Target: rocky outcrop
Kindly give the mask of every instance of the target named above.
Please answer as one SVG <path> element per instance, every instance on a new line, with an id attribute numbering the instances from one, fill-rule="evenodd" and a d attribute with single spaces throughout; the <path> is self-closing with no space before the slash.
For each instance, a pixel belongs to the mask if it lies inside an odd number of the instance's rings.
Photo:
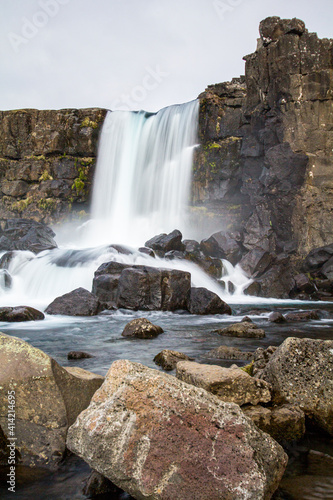
<path id="1" fill-rule="evenodd" d="M 87 407 L 94 392 L 99 388 L 103 381 L 103 377 L 99 376 L 78 368 L 63 368 L 54 360 L 43 352 L 20 339 L 0 333 L 0 383 L 1 387 L 0 400 L 0 432 L 7 438 L 1 441 L 1 448 L 6 445 L 6 440 L 15 444 L 17 458 L 20 463 L 31 466 L 56 467 L 64 455 L 66 438 L 68 427 L 73 424 L 79 413 Z M 14 395 L 11 415 L 9 415 L 9 403 L 8 394 Z M 15 440 L 10 439 L 15 436 Z"/>
<path id="2" fill-rule="evenodd" d="M 21 217 L 47 222 L 59 222 L 70 215 L 84 216 L 89 198 L 91 182 L 96 160 L 98 134 L 106 113 L 104 109 L 82 109 L 46 110 L 25 109 L 0 112 L 0 220 Z"/>
<path id="3" fill-rule="evenodd" d="M 256 405 L 260 403 L 267 403 L 271 400 L 270 385 L 262 380 L 256 379 L 252 377 L 240 369 L 225 368 L 218 366 L 201 364 L 189 361 L 181 361 L 177 363 L 176 372 L 176 376 L 181 380 L 188 383 L 202 388 L 215 395 L 223 401 L 236 403 L 241 406 L 248 404 Z"/>
<path id="4" fill-rule="evenodd" d="M 333 366 L 333 341 L 292 338 L 287 339 L 276 349 L 259 375 L 259 377 L 272 385 L 273 401 L 278 402 L 297 404 L 312 421 L 333 436 L 333 386 L 332 382 Z"/>
<path id="5" fill-rule="evenodd" d="M 68 433 L 67 445 L 69 449 L 84 459 L 92 467 L 135 498 L 192 500 L 206 499 L 245 498 L 256 500 L 270 498 L 277 486 L 283 473 L 287 459 L 281 447 L 266 434 L 261 432 L 242 412 L 237 405 L 224 402 L 206 391 L 185 383 L 171 376 L 125 360 L 120 360 L 113 363 L 100 390 L 96 393 L 89 406 L 78 418 Z"/>
<path id="6" fill-rule="evenodd" d="M 245 76 L 228 82 L 209 86 L 199 97 L 200 101 L 199 132 L 201 145 L 196 154 L 194 169 L 193 200 L 196 217 L 199 212 L 215 216 L 219 226 L 226 231 L 243 230 L 242 246 L 248 251 L 258 248 L 271 253 L 288 252 L 294 262 L 314 248 L 332 243 L 333 222 L 330 214 L 332 207 L 332 184 L 331 175 L 333 156 L 332 144 L 333 134 L 331 124 L 333 91 L 333 75 L 332 40 L 318 38 L 316 34 L 307 32 L 303 22 L 297 19 L 288 20 L 272 17 L 260 22 L 260 38 L 256 52 L 245 57 Z"/>
<path id="7" fill-rule="evenodd" d="M 45 317 L 43 313 L 39 311 L 34 308 L 27 306 L 18 306 L 14 307 L 0 307 L 0 321 L 9 322 L 15 322 L 32 321 L 43 320 Z"/>
<path id="8" fill-rule="evenodd" d="M 19 250 L 28 250 L 37 254 L 45 250 L 56 248 L 57 245 L 54 239 L 55 234 L 51 228 L 42 223 L 33 220 L 21 219 L 8 219 L 5 223 L 3 228 L 0 228 L 0 250 L 8 251 Z"/>

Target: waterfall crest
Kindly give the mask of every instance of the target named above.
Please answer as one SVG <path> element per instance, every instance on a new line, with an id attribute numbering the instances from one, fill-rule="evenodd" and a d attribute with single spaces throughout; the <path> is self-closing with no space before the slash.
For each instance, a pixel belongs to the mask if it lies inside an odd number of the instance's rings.
<path id="1" fill-rule="evenodd" d="M 186 230 L 186 210 L 188 205 L 191 182 L 192 161 L 194 148 L 197 142 L 197 136 L 199 101 L 195 100 L 188 103 L 168 107 L 155 114 L 150 114 L 143 111 L 137 112 L 120 111 L 108 112 L 101 133 L 98 158 L 94 180 L 91 215 L 92 219 L 87 226 L 86 241 L 93 241 L 97 244 L 116 243 L 128 244 L 132 246 L 143 245 L 144 241 L 161 232 L 169 232 L 176 228 L 182 231 Z"/>

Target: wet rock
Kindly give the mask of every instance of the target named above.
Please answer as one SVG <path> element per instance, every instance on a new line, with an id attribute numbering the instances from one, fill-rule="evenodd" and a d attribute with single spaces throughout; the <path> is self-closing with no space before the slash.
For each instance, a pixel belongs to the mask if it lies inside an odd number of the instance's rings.
<path id="1" fill-rule="evenodd" d="M 146 254 L 153 258 L 155 258 L 155 253 L 152 249 L 145 247 L 141 247 L 137 250 L 141 253 Z"/>
<path id="2" fill-rule="evenodd" d="M 254 248 L 245 255 L 240 262 L 241 267 L 249 277 L 258 277 L 262 275 L 275 260 L 275 256 L 266 251 L 261 248 Z"/>
<path id="3" fill-rule="evenodd" d="M 203 390 L 182 382 L 174 377 L 129 361 L 120 360 L 113 363 L 101 388 L 96 394 L 87 410 L 83 411 L 68 433 L 67 446 L 115 484 L 136 498 L 150 497 L 155 499 L 170 498 L 185 500 L 197 497 L 200 490 L 200 498 L 236 498 L 241 488 L 243 496 L 258 500 L 270 497 L 277 486 L 285 468 L 287 458 L 282 449 L 276 442 L 256 428 L 252 422 L 244 416 L 237 405 L 226 403 Z M 220 478 L 223 470 L 223 482 Z"/>
<path id="4" fill-rule="evenodd" d="M 187 272 L 171 269 L 160 269 L 152 267 L 140 265 L 133 266 L 114 262 L 102 264 L 95 273 L 92 290 L 93 294 L 97 297 L 103 307 L 108 309 L 115 308 L 122 308 L 134 310 L 174 310 L 187 308 L 187 302 L 190 291 L 191 275 Z"/>
<path id="5" fill-rule="evenodd" d="M 90 354 L 86 352 L 82 351 L 70 351 L 67 355 L 67 359 L 70 360 L 85 359 L 95 357 Z"/>
<path id="6" fill-rule="evenodd" d="M 268 403 L 271 399 L 270 388 L 270 384 L 261 384 L 259 380 L 250 376 L 242 370 L 228 368 L 212 365 L 208 365 L 187 361 L 182 361 L 177 363 L 176 372 L 176 377 L 184 382 L 191 384 L 204 389 L 220 398 L 223 401 L 236 403 L 241 406 L 245 404 L 251 404 L 255 405 L 261 402 Z"/>
<path id="7" fill-rule="evenodd" d="M 164 370 L 169 371 L 175 369 L 178 362 L 183 360 L 187 360 L 189 361 L 194 359 L 180 352 L 171 350 L 165 349 L 155 356 L 154 359 L 155 364 L 162 367 Z"/>
<path id="8" fill-rule="evenodd" d="M 275 312 L 271 312 L 268 317 L 268 320 L 273 323 L 281 323 L 286 322 L 286 318 L 280 312 L 274 311 Z"/>
<path id="9" fill-rule="evenodd" d="M 276 403 L 286 402 L 298 405 L 313 422 L 333 436 L 333 387 L 332 383 L 333 363 L 332 351 L 333 347 L 333 341 L 306 339 L 299 339 L 290 337 L 284 341 L 282 345 L 278 347 L 259 376 L 271 384 L 273 399 Z"/>
<path id="10" fill-rule="evenodd" d="M 83 489 L 83 493 L 86 497 L 90 498 L 94 498 L 101 495 L 108 495 L 112 494 L 115 495 L 119 495 L 123 492 L 108 479 L 98 472 L 93 470 L 90 475 L 87 479 L 85 485 Z"/>
<path id="11" fill-rule="evenodd" d="M 30 321 L 43 320 L 45 317 L 43 313 L 31 307 L 25 306 L 18 306 L 16 307 L 0 307 L 0 321 L 9 322 L 17 322 Z"/>
<path id="12" fill-rule="evenodd" d="M 11 276 L 7 270 L 5 269 L 0 269 L 0 288 L 6 289 L 10 289 L 12 287 L 12 283 L 13 281 Z"/>
<path id="13" fill-rule="evenodd" d="M 172 250 L 168 252 L 166 252 L 164 258 L 167 260 L 182 259 L 186 258 L 185 257 L 184 253 L 178 250 Z"/>
<path id="14" fill-rule="evenodd" d="M 56 314 L 74 316 L 92 316 L 98 314 L 99 308 L 99 303 L 97 298 L 87 290 L 80 287 L 55 299 L 51 304 L 49 304 L 45 310 L 46 313 L 51 315 Z"/>
<path id="15" fill-rule="evenodd" d="M 310 280 L 308 276 L 304 274 L 299 274 L 295 276 L 293 276 L 293 278 L 295 282 L 295 291 L 298 292 L 308 294 L 312 294 L 316 292 L 316 288 L 312 280 Z"/>
<path id="16" fill-rule="evenodd" d="M 46 354 L 20 339 L 0 333 L 0 384 L 2 388 L 0 395 L 0 428 L 8 438 L 8 391 L 15 391 L 15 410 L 16 414 L 15 425 L 15 445 L 20 457 L 20 464 L 32 466 L 55 467 L 63 457 L 65 450 L 65 444 L 68 427 L 73 424 L 79 413 L 87 407 L 94 392 L 100 387 L 104 378 L 81 369 L 77 369 L 74 376 L 70 368 L 66 369 L 62 367 Z"/>
<path id="17" fill-rule="evenodd" d="M 182 243 L 182 234 L 179 230 L 175 230 L 168 234 L 163 233 L 152 238 L 145 243 L 145 246 L 154 250 L 160 250 L 158 251 L 168 252 L 174 250 L 183 251 L 184 247 Z"/>
<path id="18" fill-rule="evenodd" d="M 112 249 L 116 250 L 117 253 L 125 255 L 131 255 L 134 253 L 133 250 L 123 245 L 112 244 L 111 246 L 110 244 L 110 249 Z"/>
<path id="19" fill-rule="evenodd" d="M 242 322 L 253 323 L 252 319 L 248 316 L 244 316 L 241 321 Z"/>
<path id="20" fill-rule="evenodd" d="M 271 408 L 268 408 L 260 406 L 248 406 L 243 408 L 245 415 L 252 419 L 252 420 L 262 431 L 266 432 L 278 442 L 282 443 L 286 441 L 293 441 L 301 439 L 305 433 L 305 414 L 297 405 L 285 404 L 284 405 Z"/>
<path id="21" fill-rule="evenodd" d="M 188 304 L 188 309 L 191 314 L 205 315 L 206 314 L 226 314 L 231 315 L 232 312 L 230 306 L 221 299 L 215 293 L 210 291 L 205 288 L 191 288 L 191 293 L 190 298 Z"/>
<path id="22" fill-rule="evenodd" d="M 133 337 L 143 339 L 149 339 L 157 337 L 159 334 L 163 333 L 163 329 L 160 326 L 152 324 L 150 321 L 145 318 L 137 318 L 128 323 L 125 327 L 122 333 L 122 336 L 127 337 Z"/>
<path id="23" fill-rule="evenodd" d="M 238 337 L 247 338 L 264 338 L 265 334 L 264 330 L 259 328 L 256 324 L 247 322 L 240 322 L 228 326 L 228 327 L 221 329 L 214 330 L 217 334 L 224 336 Z"/>
<path id="24" fill-rule="evenodd" d="M 243 291 L 248 295 L 253 295 L 261 297 L 274 298 L 289 298 L 291 292 L 294 288 L 295 284 L 291 267 L 289 262 L 289 258 L 282 253 L 275 261 L 272 267 L 271 267 L 251 284 Z"/>
<path id="25" fill-rule="evenodd" d="M 213 349 L 207 353 L 207 357 L 211 358 L 231 360 L 231 359 L 242 360 L 249 360 L 253 359 L 253 352 L 248 352 L 242 351 L 236 347 L 232 347 L 224 345 L 218 347 Z"/>
<path id="26" fill-rule="evenodd" d="M 300 322 L 314 320 L 319 320 L 319 316 L 318 312 L 314 310 L 309 310 L 311 311 L 294 311 L 288 312 L 285 316 L 286 321 L 291 321 Z"/>
<path id="27" fill-rule="evenodd" d="M 240 244 L 241 236 L 239 232 L 234 234 L 227 232 L 220 231 L 220 232 L 215 233 L 207 239 L 202 240 L 200 244 L 200 248 L 205 255 L 213 257 L 220 258 L 228 260 L 231 264 L 236 265 L 240 260 L 242 256 L 242 250 Z"/>
<path id="28" fill-rule="evenodd" d="M 12 251 L 8 252 L 6 252 L 0 259 L 0 268 L 3 269 L 8 270 L 8 268 L 13 259 L 17 254 L 16 252 Z"/>
<path id="29" fill-rule="evenodd" d="M 4 228 L 0 232 L 0 250 L 10 251 L 15 250 L 28 250 L 37 254 L 45 250 L 56 248 L 57 244 L 53 238 L 55 234 L 52 229 L 47 226 L 43 223 L 34 220 L 22 219 L 10 219 L 6 221 Z"/>

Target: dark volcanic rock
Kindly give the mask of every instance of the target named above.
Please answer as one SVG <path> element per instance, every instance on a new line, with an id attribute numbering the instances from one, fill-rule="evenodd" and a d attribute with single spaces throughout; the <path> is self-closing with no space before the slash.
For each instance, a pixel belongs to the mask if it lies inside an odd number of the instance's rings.
<path id="1" fill-rule="evenodd" d="M 220 258 L 225 259 L 229 261 L 234 265 L 238 263 L 242 256 L 242 250 L 240 245 L 241 237 L 240 233 L 233 234 L 226 232 L 221 231 L 216 233 L 215 233 L 207 239 L 202 240 L 200 244 L 200 248 L 205 255 Z"/>
<path id="2" fill-rule="evenodd" d="M 191 277 L 190 273 L 182 271 L 170 269 L 161 269 L 153 267 L 140 265 L 131 265 L 114 262 L 109 262 L 101 265 L 95 273 L 92 290 L 93 294 L 96 295 L 102 306 L 109 309 L 118 307 L 135 310 L 169 310 L 186 309 L 190 290 Z"/>
<path id="3" fill-rule="evenodd" d="M 157 337 L 159 334 L 163 333 L 163 329 L 160 326 L 152 324 L 150 321 L 145 318 L 137 318 L 128 323 L 125 327 L 122 333 L 122 336 L 127 337 L 133 337 L 143 339 L 149 339 Z"/>
<path id="4" fill-rule="evenodd" d="M 17 322 L 30 321 L 43 320 L 45 317 L 43 313 L 31 307 L 25 306 L 19 306 L 15 307 L 0 307 L 0 321 L 11 322 Z"/>
<path id="5" fill-rule="evenodd" d="M 291 268 L 288 257 L 283 257 L 284 253 L 283 255 L 278 257 L 272 267 L 268 268 L 266 272 L 256 279 L 244 290 L 245 294 L 259 296 L 259 297 L 289 298 L 290 294 L 295 286 L 295 282 L 293 278 L 292 268 Z"/>
<path id="6" fill-rule="evenodd" d="M 48 314 L 57 314 L 73 316 L 92 316 L 97 314 L 99 310 L 99 301 L 94 295 L 84 288 L 78 288 L 57 298 L 50 304 L 48 306 L 45 311 Z"/>
<path id="7" fill-rule="evenodd" d="M 295 18 L 291 19 L 282 19 L 276 16 L 272 17 L 269 17 L 264 20 L 260 22 L 259 29 L 260 36 L 266 46 L 273 41 L 276 41 L 282 36 L 286 34 L 293 34 L 302 35 L 305 31 L 305 26 L 304 22 L 299 19 Z"/>
<path id="8" fill-rule="evenodd" d="M 275 259 L 273 255 L 266 251 L 261 248 L 255 248 L 250 251 L 241 259 L 240 264 L 241 267 L 246 273 L 249 277 L 257 277 L 262 275 L 268 268 L 272 264 Z"/>
<path id="9" fill-rule="evenodd" d="M 11 219 L 6 221 L 4 229 L 0 231 L 0 250 L 12 251 L 13 250 L 29 250 L 37 254 L 45 250 L 56 248 L 57 245 L 53 238 L 55 234 L 52 229 L 44 224 L 34 220 L 20 219 Z"/>
<path id="10" fill-rule="evenodd" d="M 268 319 L 270 322 L 277 323 L 281 323 L 286 322 L 286 318 L 281 314 L 283 313 L 277 312 L 271 312 L 268 317 Z"/>
<path id="11" fill-rule="evenodd" d="M 319 320 L 319 316 L 318 312 L 314 310 L 310 310 L 312 311 L 292 311 L 288 313 L 284 316 L 287 321 L 294 321 L 298 322 L 300 321 Z"/>
<path id="12" fill-rule="evenodd" d="M 302 267 L 304 271 L 314 271 L 321 268 L 333 255 L 333 242 L 331 244 L 311 250 L 303 262 Z"/>
<path id="13" fill-rule="evenodd" d="M 182 234 L 179 230 L 175 230 L 168 234 L 163 233 L 152 238 L 145 243 L 145 246 L 154 250 L 160 250 L 158 251 L 168 252 L 172 250 L 177 250 L 182 251 L 184 247 L 182 243 Z"/>
<path id="14" fill-rule="evenodd" d="M 155 364 L 162 367 L 164 370 L 169 371 L 175 369 L 178 362 L 185 360 L 191 361 L 193 359 L 182 353 L 176 351 L 165 349 L 155 356 L 154 359 Z"/>
<path id="15" fill-rule="evenodd" d="M 231 315 L 232 312 L 230 306 L 221 299 L 215 293 L 210 291 L 205 288 L 191 288 L 191 293 L 190 298 L 188 304 L 188 309 L 191 314 L 196 314 L 200 315 L 209 314 L 226 314 Z"/>

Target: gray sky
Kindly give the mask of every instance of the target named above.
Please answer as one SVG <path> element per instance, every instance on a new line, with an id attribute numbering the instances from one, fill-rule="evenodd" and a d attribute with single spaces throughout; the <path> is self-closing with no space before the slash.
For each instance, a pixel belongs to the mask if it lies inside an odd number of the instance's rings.
<path id="1" fill-rule="evenodd" d="M 45 109 L 88 107 L 103 107 L 113 109 L 143 109 L 154 111 L 171 104 L 192 100 L 210 84 L 225 81 L 244 73 L 243 56 L 255 51 L 259 22 L 267 16 L 276 15 L 285 18 L 297 17 L 304 20 L 309 31 L 317 32 L 320 37 L 333 38 L 333 0 L 0 0 L 0 109 L 36 108 Z"/>

